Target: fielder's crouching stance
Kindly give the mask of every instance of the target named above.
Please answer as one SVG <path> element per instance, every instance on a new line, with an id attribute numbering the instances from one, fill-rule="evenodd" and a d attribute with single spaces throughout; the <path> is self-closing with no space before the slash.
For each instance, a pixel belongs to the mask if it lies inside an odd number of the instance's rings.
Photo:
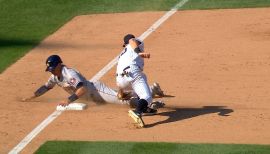
<path id="1" fill-rule="evenodd" d="M 108 87 L 103 83 L 97 81 L 93 82 L 86 80 L 86 78 L 73 68 L 70 68 L 64 65 L 61 59 L 58 55 L 52 55 L 47 58 L 46 63 L 47 66 L 46 71 L 50 72 L 52 74 L 49 79 L 47 83 L 46 83 L 38 89 L 36 91 L 33 96 L 23 99 L 23 101 L 29 101 L 33 99 L 42 95 L 54 87 L 56 84 L 61 87 L 71 95 L 67 98 L 67 99 L 60 103 L 60 105 L 65 106 L 74 101 L 80 98 L 86 99 L 87 100 L 91 100 L 95 102 L 103 102 L 119 104 L 130 104 L 129 101 L 131 100 L 122 100 L 118 99 L 117 95 L 117 91 L 114 90 Z"/>
<path id="2" fill-rule="evenodd" d="M 159 91 L 160 97 L 164 95 L 157 83 L 153 86 L 152 90 L 149 87 L 146 76 L 143 72 L 144 62 L 144 58 L 150 58 L 150 54 L 144 52 L 144 43 L 133 35 L 129 34 L 124 37 L 124 43 L 123 47 L 125 48 L 119 57 L 116 74 L 117 74 L 116 80 L 120 95 L 125 89 L 132 89 L 138 96 L 139 100 L 135 110 L 129 110 L 129 115 L 137 122 L 140 127 L 144 127 L 144 123 L 142 117 L 142 113 L 150 113 L 154 114 L 158 111 L 155 109 L 151 108 L 152 98 L 152 91 L 158 91 Z"/>

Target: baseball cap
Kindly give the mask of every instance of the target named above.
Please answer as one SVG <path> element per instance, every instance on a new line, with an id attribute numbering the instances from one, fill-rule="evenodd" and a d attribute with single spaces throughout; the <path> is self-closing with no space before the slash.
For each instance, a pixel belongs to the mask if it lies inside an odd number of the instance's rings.
<path id="1" fill-rule="evenodd" d="M 46 61 L 46 65 L 47 67 L 45 71 L 47 71 L 51 72 L 56 68 L 59 63 L 62 63 L 62 61 L 60 57 L 61 56 L 56 55 L 52 55 L 48 57 Z"/>
<path id="2" fill-rule="evenodd" d="M 132 34 L 128 34 L 123 38 L 124 42 L 123 46 L 124 48 L 126 44 L 128 44 L 130 39 L 134 38 L 136 37 Z"/>

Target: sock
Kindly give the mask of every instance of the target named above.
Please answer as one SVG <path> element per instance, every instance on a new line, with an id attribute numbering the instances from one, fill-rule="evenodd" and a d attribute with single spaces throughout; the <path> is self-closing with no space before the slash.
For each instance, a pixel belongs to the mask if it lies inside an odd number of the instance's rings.
<path id="1" fill-rule="evenodd" d="M 147 110 L 148 102 L 145 100 L 144 99 L 140 99 L 138 102 L 138 104 L 136 108 L 136 112 L 140 114 L 145 111 Z"/>

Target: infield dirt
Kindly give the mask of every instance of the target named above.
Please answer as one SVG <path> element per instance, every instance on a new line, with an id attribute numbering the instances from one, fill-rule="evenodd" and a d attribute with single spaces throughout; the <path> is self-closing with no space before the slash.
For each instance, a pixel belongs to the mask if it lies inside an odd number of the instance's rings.
<path id="1" fill-rule="evenodd" d="M 66 111 L 61 115 L 46 128 L 24 149 L 22 153 L 32 153 L 43 143 L 48 140 L 79 140 L 94 141 L 98 140 L 129 141 L 153 141 L 203 143 L 233 143 L 256 144 L 270 144 L 270 114 L 269 110 L 270 90 L 270 8 L 263 8 L 259 9 L 235 9 L 203 11 L 180 11 L 175 14 L 145 40 L 145 50 L 151 53 L 151 58 L 145 61 L 145 70 L 150 84 L 157 81 L 168 96 L 163 98 L 155 98 L 166 102 L 166 108 L 161 109 L 157 116 L 148 116 L 144 118 L 147 127 L 143 129 L 136 129 L 132 120 L 128 115 L 129 106 L 108 104 L 98 105 L 92 102 L 88 102 L 89 108 L 84 111 Z M 125 13 L 77 16 L 53 34 L 48 37 L 39 45 L 0 75 L 0 94 L 1 98 L 0 115 L 0 153 L 6 153 L 15 146 L 43 120 L 55 110 L 57 103 L 68 96 L 62 89 L 56 88 L 32 102 L 20 102 L 21 98 L 29 96 L 41 85 L 47 81 L 49 74 L 45 72 L 45 60 L 51 54 L 59 54 L 66 65 L 77 69 L 88 78 L 92 77 L 121 51 L 122 37 L 129 32 L 139 36 L 164 14 L 164 12 L 145 12 L 141 13 Z M 101 80 L 111 87 L 115 87 L 115 66 Z"/>

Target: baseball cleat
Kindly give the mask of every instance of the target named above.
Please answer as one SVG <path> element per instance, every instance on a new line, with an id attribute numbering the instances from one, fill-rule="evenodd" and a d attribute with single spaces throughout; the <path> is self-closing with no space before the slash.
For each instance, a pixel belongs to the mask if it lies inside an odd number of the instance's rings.
<path id="1" fill-rule="evenodd" d="M 161 89 L 160 86 L 156 81 L 154 84 L 153 82 L 152 90 L 153 96 L 157 95 L 161 97 L 165 96 L 164 95 L 164 93 Z"/>
<path id="2" fill-rule="evenodd" d="M 156 115 L 158 111 L 155 109 L 150 108 L 148 107 L 146 111 L 141 114 L 145 116 Z"/>
<path id="3" fill-rule="evenodd" d="M 162 108 L 166 105 L 165 104 L 163 101 L 156 101 L 152 102 L 149 106 L 150 108 L 154 109 L 158 110 L 156 109 Z"/>
<path id="4" fill-rule="evenodd" d="M 141 115 L 140 115 L 134 111 L 133 110 L 129 110 L 128 113 L 129 116 L 137 123 L 139 127 L 144 127 L 144 124 L 145 126 L 143 119 L 142 121 Z"/>

